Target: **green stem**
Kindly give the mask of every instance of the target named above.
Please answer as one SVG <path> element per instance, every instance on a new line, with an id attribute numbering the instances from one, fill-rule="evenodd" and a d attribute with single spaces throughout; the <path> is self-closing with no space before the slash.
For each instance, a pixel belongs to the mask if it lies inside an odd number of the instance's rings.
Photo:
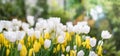
<path id="1" fill-rule="evenodd" d="M 6 47 L 3 47 L 2 56 L 4 56 L 5 48 Z"/>

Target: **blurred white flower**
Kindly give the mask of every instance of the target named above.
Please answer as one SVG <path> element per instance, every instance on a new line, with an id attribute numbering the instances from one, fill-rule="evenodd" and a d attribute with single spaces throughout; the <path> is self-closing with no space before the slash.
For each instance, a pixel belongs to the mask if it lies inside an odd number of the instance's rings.
<path id="1" fill-rule="evenodd" d="M 102 6 L 98 6 L 100 5 L 96 6 L 96 8 L 95 8 L 97 12 L 98 13 L 102 13 L 103 11 Z"/>
<path id="2" fill-rule="evenodd" d="M 73 31 L 73 26 L 72 22 L 67 22 L 66 24 L 68 33 L 69 32 L 73 32 L 74 30 Z"/>
<path id="3" fill-rule="evenodd" d="M 44 41 L 44 46 L 45 48 L 49 48 L 51 45 L 51 40 L 47 39 Z"/>
<path id="4" fill-rule="evenodd" d="M 50 17 L 49 20 L 50 21 L 54 22 L 54 24 L 60 23 L 60 18 L 56 17 Z"/>
<path id="5" fill-rule="evenodd" d="M 13 30 L 13 26 L 11 21 L 3 21 L 2 23 L 4 24 L 4 28 L 8 30 L 8 31 L 12 31 Z"/>
<path id="6" fill-rule="evenodd" d="M 35 31 L 35 36 L 38 40 L 39 39 L 41 34 L 40 35 L 40 31 Z"/>
<path id="7" fill-rule="evenodd" d="M 57 36 L 61 35 L 65 37 L 65 32 L 59 28 L 56 28 L 55 32 L 56 30 L 56 36 Z"/>
<path id="8" fill-rule="evenodd" d="M 12 19 L 13 26 L 19 26 L 19 28 L 22 24 L 22 22 L 16 19 Z"/>
<path id="9" fill-rule="evenodd" d="M 25 36 L 26 33 L 23 31 L 16 31 L 17 35 L 17 40 L 22 40 Z"/>
<path id="10" fill-rule="evenodd" d="M 84 54 L 85 54 L 83 50 L 80 50 L 77 54 L 77 56 L 84 56 Z"/>
<path id="11" fill-rule="evenodd" d="M 85 33 L 85 34 L 89 33 L 90 29 L 90 27 L 88 26 L 86 21 L 81 21 L 83 22 L 78 22 L 77 25 L 74 26 L 74 31 L 79 34 L 81 33 Z"/>
<path id="12" fill-rule="evenodd" d="M 4 35 L 6 39 L 7 39 L 11 42 L 15 42 L 17 38 L 17 33 L 12 31 L 4 31 Z"/>
<path id="13" fill-rule="evenodd" d="M 75 44 L 73 48 L 75 51 L 77 47 Z"/>
<path id="14" fill-rule="evenodd" d="M 0 20 L 0 32 L 2 32 L 4 26 L 3 25 Z"/>
<path id="15" fill-rule="evenodd" d="M 61 54 L 61 56 L 66 56 L 63 54 Z"/>
<path id="16" fill-rule="evenodd" d="M 87 25 L 86 24 L 83 28 L 83 33 L 85 33 L 85 34 L 89 33 L 90 29 L 91 28 Z"/>
<path id="17" fill-rule="evenodd" d="M 56 24 L 56 28 L 58 28 L 63 31 L 67 30 L 66 29 L 66 26 L 61 23 L 60 22 L 57 26 Z"/>
<path id="18" fill-rule="evenodd" d="M 96 44 L 97 40 L 94 38 L 90 38 L 90 43 L 91 47 L 94 47 Z"/>
<path id="19" fill-rule="evenodd" d="M 19 52 L 22 48 L 22 44 L 20 43 L 18 43 L 18 47 L 17 48 Z"/>
<path id="20" fill-rule="evenodd" d="M 101 36 L 103 39 L 107 39 L 111 38 L 112 35 L 106 30 L 104 30 L 103 32 L 102 30 Z"/>
<path id="21" fill-rule="evenodd" d="M 40 31 L 47 28 L 48 27 L 47 22 L 45 19 L 40 19 L 42 18 L 38 19 L 38 22 L 36 24 L 36 28 L 35 26 L 36 30 L 40 30 Z"/>
<path id="22" fill-rule="evenodd" d="M 84 36 L 86 41 L 86 39 L 89 39 L 92 37 L 88 36 Z"/>
<path id="23" fill-rule="evenodd" d="M 98 18 L 98 14 L 96 10 L 92 8 L 90 11 L 90 15 L 92 16 L 93 20 L 97 20 Z"/>
<path id="24" fill-rule="evenodd" d="M 30 37 L 34 35 L 34 29 L 32 28 L 30 29 L 28 29 L 27 32 L 28 36 L 30 36 Z"/>
<path id="25" fill-rule="evenodd" d="M 22 25 L 21 21 L 16 20 L 18 19 L 13 19 L 12 21 L 13 29 L 14 31 L 18 31 L 21 25 Z"/>
<path id="26" fill-rule="evenodd" d="M 29 29 L 29 24 L 24 22 L 22 24 L 22 28 L 25 32 L 26 31 Z"/>
<path id="27" fill-rule="evenodd" d="M 31 26 L 35 25 L 34 24 L 34 16 L 27 16 L 27 21 L 30 25 Z"/>
<path id="28" fill-rule="evenodd" d="M 58 43 L 62 44 L 64 41 L 65 37 L 63 36 L 58 36 L 57 41 Z"/>
<path id="29" fill-rule="evenodd" d="M 54 22 L 49 20 L 50 19 L 47 20 L 48 26 L 48 27 L 51 31 L 54 30 L 55 26 Z"/>
<path id="30" fill-rule="evenodd" d="M 69 52 L 70 50 L 70 46 L 67 46 L 66 48 L 66 52 Z"/>
<path id="31" fill-rule="evenodd" d="M 89 56 L 98 56 L 94 51 L 90 51 L 89 54 Z"/>

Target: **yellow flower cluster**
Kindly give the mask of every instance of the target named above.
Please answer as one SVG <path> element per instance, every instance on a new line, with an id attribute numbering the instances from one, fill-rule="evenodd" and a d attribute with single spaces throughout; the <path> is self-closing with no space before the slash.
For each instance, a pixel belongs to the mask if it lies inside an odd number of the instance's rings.
<path id="1" fill-rule="evenodd" d="M 81 36 L 78 34 L 76 34 L 72 33 L 72 34 L 68 32 L 65 32 L 65 36 L 64 41 L 63 43 L 59 43 L 58 44 L 57 39 L 51 39 L 50 33 L 45 33 L 43 38 L 41 35 L 39 39 L 36 39 L 36 37 L 34 35 L 30 37 L 30 36 L 27 37 L 26 35 L 25 38 L 21 40 L 17 41 L 14 43 L 9 42 L 9 40 L 7 40 L 1 32 L 0 37 L 0 41 L 1 39 L 0 44 L 0 49 L 2 52 L 2 48 L 5 47 L 6 47 L 6 56 L 10 56 L 8 55 L 12 54 L 13 51 L 10 49 L 14 48 L 18 48 L 17 47 L 13 47 L 18 44 L 18 41 L 21 45 L 21 48 L 19 53 L 18 51 L 20 50 L 16 50 L 20 55 L 21 56 L 28 56 L 26 55 L 31 56 L 36 55 L 40 54 L 38 55 L 42 55 L 46 54 L 43 52 L 49 52 L 51 53 L 47 55 L 56 55 L 56 56 L 60 54 L 61 55 L 63 54 L 67 56 L 76 56 L 78 51 L 84 49 L 82 50 L 86 49 L 85 51 L 87 50 L 88 51 L 92 50 L 92 48 L 95 48 L 90 46 L 90 38 L 86 38 Z M 96 49 L 98 51 L 94 51 L 100 56 L 102 56 L 102 50 L 103 52 L 102 47 L 102 45 L 98 45 Z M 49 45 L 51 46 L 47 48 L 43 45 L 48 45 L 50 44 L 46 44 L 43 42 L 47 39 L 52 40 L 56 40 L 51 42 L 54 42 Z M 68 50 L 67 52 L 67 47 L 69 44 L 70 48 L 68 48 L 69 52 Z M 76 49 L 75 47 L 76 45 Z M 45 54 L 42 54 L 43 53 Z"/>

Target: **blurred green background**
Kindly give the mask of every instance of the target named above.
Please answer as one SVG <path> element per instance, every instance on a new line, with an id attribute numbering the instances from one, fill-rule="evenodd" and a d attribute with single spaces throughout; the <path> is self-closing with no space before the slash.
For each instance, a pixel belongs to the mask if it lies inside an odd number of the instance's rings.
<path id="1" fill-rule="evenodd" d="M 90 35 L 94 37 L 94 36 L 99 39 L 100 39 L 100 35 L 102 30 L 109 30 L 112 34 L 112 38 L 104 42 L 104 50 L 103 52 L 104 56 L 120 56 L 120 38 L 120 6 L 120 0 L 0 0 L 0 20 L 13 20 L 11 19 L 16 18 L 23 21 L 26 21 L 26 19 L 25 19 L 27 15 L 31 15 L 35 16 L 36 20 L 38 18 L 44 18 L 46 19 L 50 17 L 59 17 L 61 18 L 61 22 L 64 24 L 68 21 L 72 21 L 75 25 L 78 21 L 87 20 L 89 24 L 91 27 L 91 32 L 88 34 Z"/>

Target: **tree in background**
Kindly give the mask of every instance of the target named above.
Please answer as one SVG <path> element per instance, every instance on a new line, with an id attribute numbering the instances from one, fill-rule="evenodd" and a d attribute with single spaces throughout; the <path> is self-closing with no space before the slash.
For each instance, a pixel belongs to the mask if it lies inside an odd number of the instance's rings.
<path id="1" fill-rule="evenodd" d="M 11 20 L 13 18 L 25 18 L 26 13 L 25 10 L 25 5 L 24 0 L 0 0 L 0 19 L 9 20 Z"/>

